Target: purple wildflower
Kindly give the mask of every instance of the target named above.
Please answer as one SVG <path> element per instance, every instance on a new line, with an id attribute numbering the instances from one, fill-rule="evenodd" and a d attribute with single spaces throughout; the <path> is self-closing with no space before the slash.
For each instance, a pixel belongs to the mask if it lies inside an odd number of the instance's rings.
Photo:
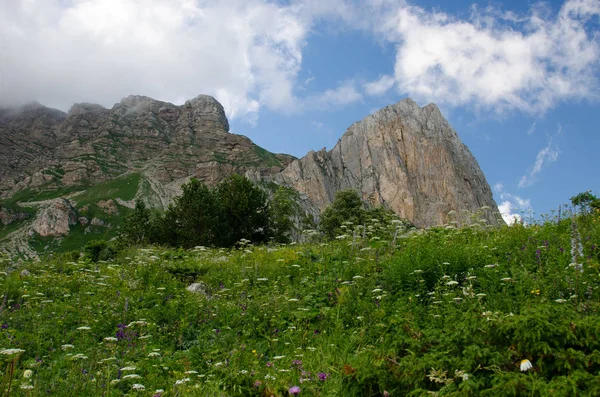
<path id="1" fill-rule="evenodd" d="M 295 396 L 299 394 L 301 391 L 300 387 L 298 386 L 293 386 L 289 388 L 289 392 L 290 394 Z"/>
<path id="2" fill-rule="evenodd" d="M 329 375 L 323 372 L 319 372 L 318 375 L 319 380 L 322 381 L 326 381 Z"/>
<path id="3" fill-rule="evenodd" d="M 295 366 L 299 368 L 302 366 L 302 361 L 300 360 L 293 360 L 292 362 L 292 366 Z"/>

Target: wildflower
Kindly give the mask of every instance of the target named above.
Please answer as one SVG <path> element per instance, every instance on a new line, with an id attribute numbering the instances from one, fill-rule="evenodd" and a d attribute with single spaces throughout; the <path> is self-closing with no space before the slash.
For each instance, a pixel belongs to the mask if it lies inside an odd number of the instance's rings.
<path id="1" fill-rule="evenodd" d="M 447 281 L 446 285 L 451 286 L 457 285 L 460 284 L 456 281 L 453 280 L 448 282 Z"/>
<path id="2" fill-rule="evenodd" d="M 106 337 L 102 339 L 105 341 L 108 342 L 115 342 L 119 340 L 115 337 Z"/>
<path id="3" fill-rule="evenodd" d="M 323 372 L 319 372 L 318 375 L 319 380 L 322 381 L 323 381 L 327 380 L 328 376 L 329 375 Z"/>
<path id="4" fill-rule="evenodd" d="M 274 360 L 278 360 L 286 357 L 284 356 L 277 356 L 273 357 Z"/>
<path id="5" fill-rule="evenodd" d="M 508 282 L 512 281 L 512 278 L 508 277 L 504 277 L 506 278 L 502 278 L 501 281 Z"/>
<path id="6" fill-rule="evenodd" d="M 92 329 L 88 326 L 80 326 L 82 327 L 78 327 L 77 330 L 90 330 Z"/>
<path id="7" fill-rule="evenodd" d="M 190 381 L 190 378 L 182 378 L 184 379 L 177 380 L 175 383 L 176 386 L 182 384 L 186 383 Z"/>
<path id="8" fill-rule="evenodd" d="M 20 354 L 24 352 L 26 350 L 15 348 L 11 348 L 7 349 L 4 349 L 0 351 L 0 354 L 6 355 L 10 356 Z"/>
<path id="9" fill-rule="evenodd" d="M 126 367 L 124 367 L 119 370 L 123 372 L 128 371 L 135 371 L 136 369 L 136 367 L 130 366 Z"/>
<path id="10" fill-rule="evenodd" d="M 560 299 L 556 299 L 555 302 L 559 303 L 563 303 L 567 301 L 566 300 L 561 298 Z"/>
<path id="11" fill-rule="evenodd" d="M 132 389 L 138 391 L 143 391 L 145 390 L 145 386 L 141 385 L 143 384 L 137 384 L 137 383 L 132 385 Z"/>
<path id="12" fill-rule="evenodd" d="M 521 360 L 520 365 L 520 371 L 523 372 L 527 371 L 533 367 L 532 363 L 527 359 L 523 359 L 525 360 Z"/>
<path id="13" fill-rule="evenodd" d="M 29 369 L 25 370 L 23 374 L 23 378 L 31 378 L 33 374 L 33 371 Z"/>
<path id="14" fill-rule="evenodd" d="M 288 299 L 288 302 L 298 302 L 299 300 L 295 298 L 290 298 L 292 299 Z"/>
<path id="15" fill-rule="evenodd" d="M 34 386 L 29 384 L 24 384 L 20 386 L 20 388 L 26 390 L 30 390 L 34 388 Z"/>
<path id="16" fill-rule="evenodd" d="M 130 374 L 123 376 L 122 380 L 123 379 L 137 379 L 141 378 L 141 376 L 136 374 Z"/>
<path id="17" fill-rule="evenodd" d="M 160 357 L 160 353 L 156 352 L 152 352 L 148 354 L 148 357 Z"/>
<path id="18" fill-rule="evenodd" d="M 531 291 L 531 294 L 540 295 L 540 291 L 539 289 L 535 289 Z"/>
<path id="19" fill-rule="evenodd" d="M 301 391 L 300 387 L 296 386 L 293 386 L 289 388 L 289 394 L 294 395 L 294 396 L 298 395 Z"/>

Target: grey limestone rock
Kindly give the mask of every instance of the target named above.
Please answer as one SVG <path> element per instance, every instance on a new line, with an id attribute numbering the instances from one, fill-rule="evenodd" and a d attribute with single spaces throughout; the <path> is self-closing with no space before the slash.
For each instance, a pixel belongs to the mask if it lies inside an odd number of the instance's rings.
<path id="1" fill-rule="evenodd" d="M 274 179 L 278 182 L 292 187 L 306 196 L 321 210 L 333 201 L 336 191 L 343 189 L 356 189 L 366 202 L 384 205 L 419 227 L 439 225 L 453 220 L 449 212 L 462 210 L 471 213 L 479 212 L 491 225 L 501 222 L 494 213 L 497 209 L 491 190 L 476 160 L 435 105 L 431 104 L 421 108 L 412 99 L 404 99 L 396 104 L 382 109 L 353 124 L 330 151 L 309 152 L 305 157 L 294 161 Z"/>
<path id="2" fill-rule="evenodd" d="M 77 214 L 75 209 L 72 205 L 70 201 L 63 198 L 59 198 L 51 201 L 49 205 L 39 210 L 32 227 L 35 232 L 42 236 L 62 236 L 68 234 L 70 226 L 77 224 L 78 220 Z"/>

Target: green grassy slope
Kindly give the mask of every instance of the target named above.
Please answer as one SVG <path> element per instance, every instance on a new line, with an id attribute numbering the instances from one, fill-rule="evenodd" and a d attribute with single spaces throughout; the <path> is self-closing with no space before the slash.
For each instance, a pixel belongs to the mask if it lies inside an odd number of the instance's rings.
<path id="1" fill-rule="evenodd" d="M 56 258 L 26 265 L 33 275 L 20 278 L 18 271 L 0 277 L 4 302 L 0 315 L 2 347 L 24 349 L 22 353 L 3 354 L 4 388 L 8 387 L 12 361 L 12 395 L 94 396 L 155 395 L 164 390 L 164 396 L 288 396 L 290 387 L 297 385 L 305 396 L 484 396 L 524 395 L 541 396 L 596 396 L 600 394 L 600 290 L 600 214 L 576 219 L 574 235 L 571 219 L 539 225 L 493 228 L 433 229 L 420 235 L 402 236 L 394 246 L 378 239 L 272 247 L 248 247 L 237 250 L 200 250 L 132 249 L 110 263 L 67 262 Z M 209 298 L 185 290 L 193 281 L 205 283 Z M 575 262 L 582 265 L 583 273 L 573 263 L 571 239 L 575 236 Z M 23 377 L 27 368 L 32 371 L 30 378 Z"/>

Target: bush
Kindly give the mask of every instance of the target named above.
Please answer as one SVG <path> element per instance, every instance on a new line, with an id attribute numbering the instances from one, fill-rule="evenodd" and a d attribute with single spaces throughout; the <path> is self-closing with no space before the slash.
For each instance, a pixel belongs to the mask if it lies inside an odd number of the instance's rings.
<path id="1" fill-rule="evenodd" d="M 93 262 L 98 262 L 100 259 L 101 253 L 108 247 L 108 243 L 103 240 L 93 240 L 86 243 L 84 247 L 84 258 L 89 260 Z"/>

